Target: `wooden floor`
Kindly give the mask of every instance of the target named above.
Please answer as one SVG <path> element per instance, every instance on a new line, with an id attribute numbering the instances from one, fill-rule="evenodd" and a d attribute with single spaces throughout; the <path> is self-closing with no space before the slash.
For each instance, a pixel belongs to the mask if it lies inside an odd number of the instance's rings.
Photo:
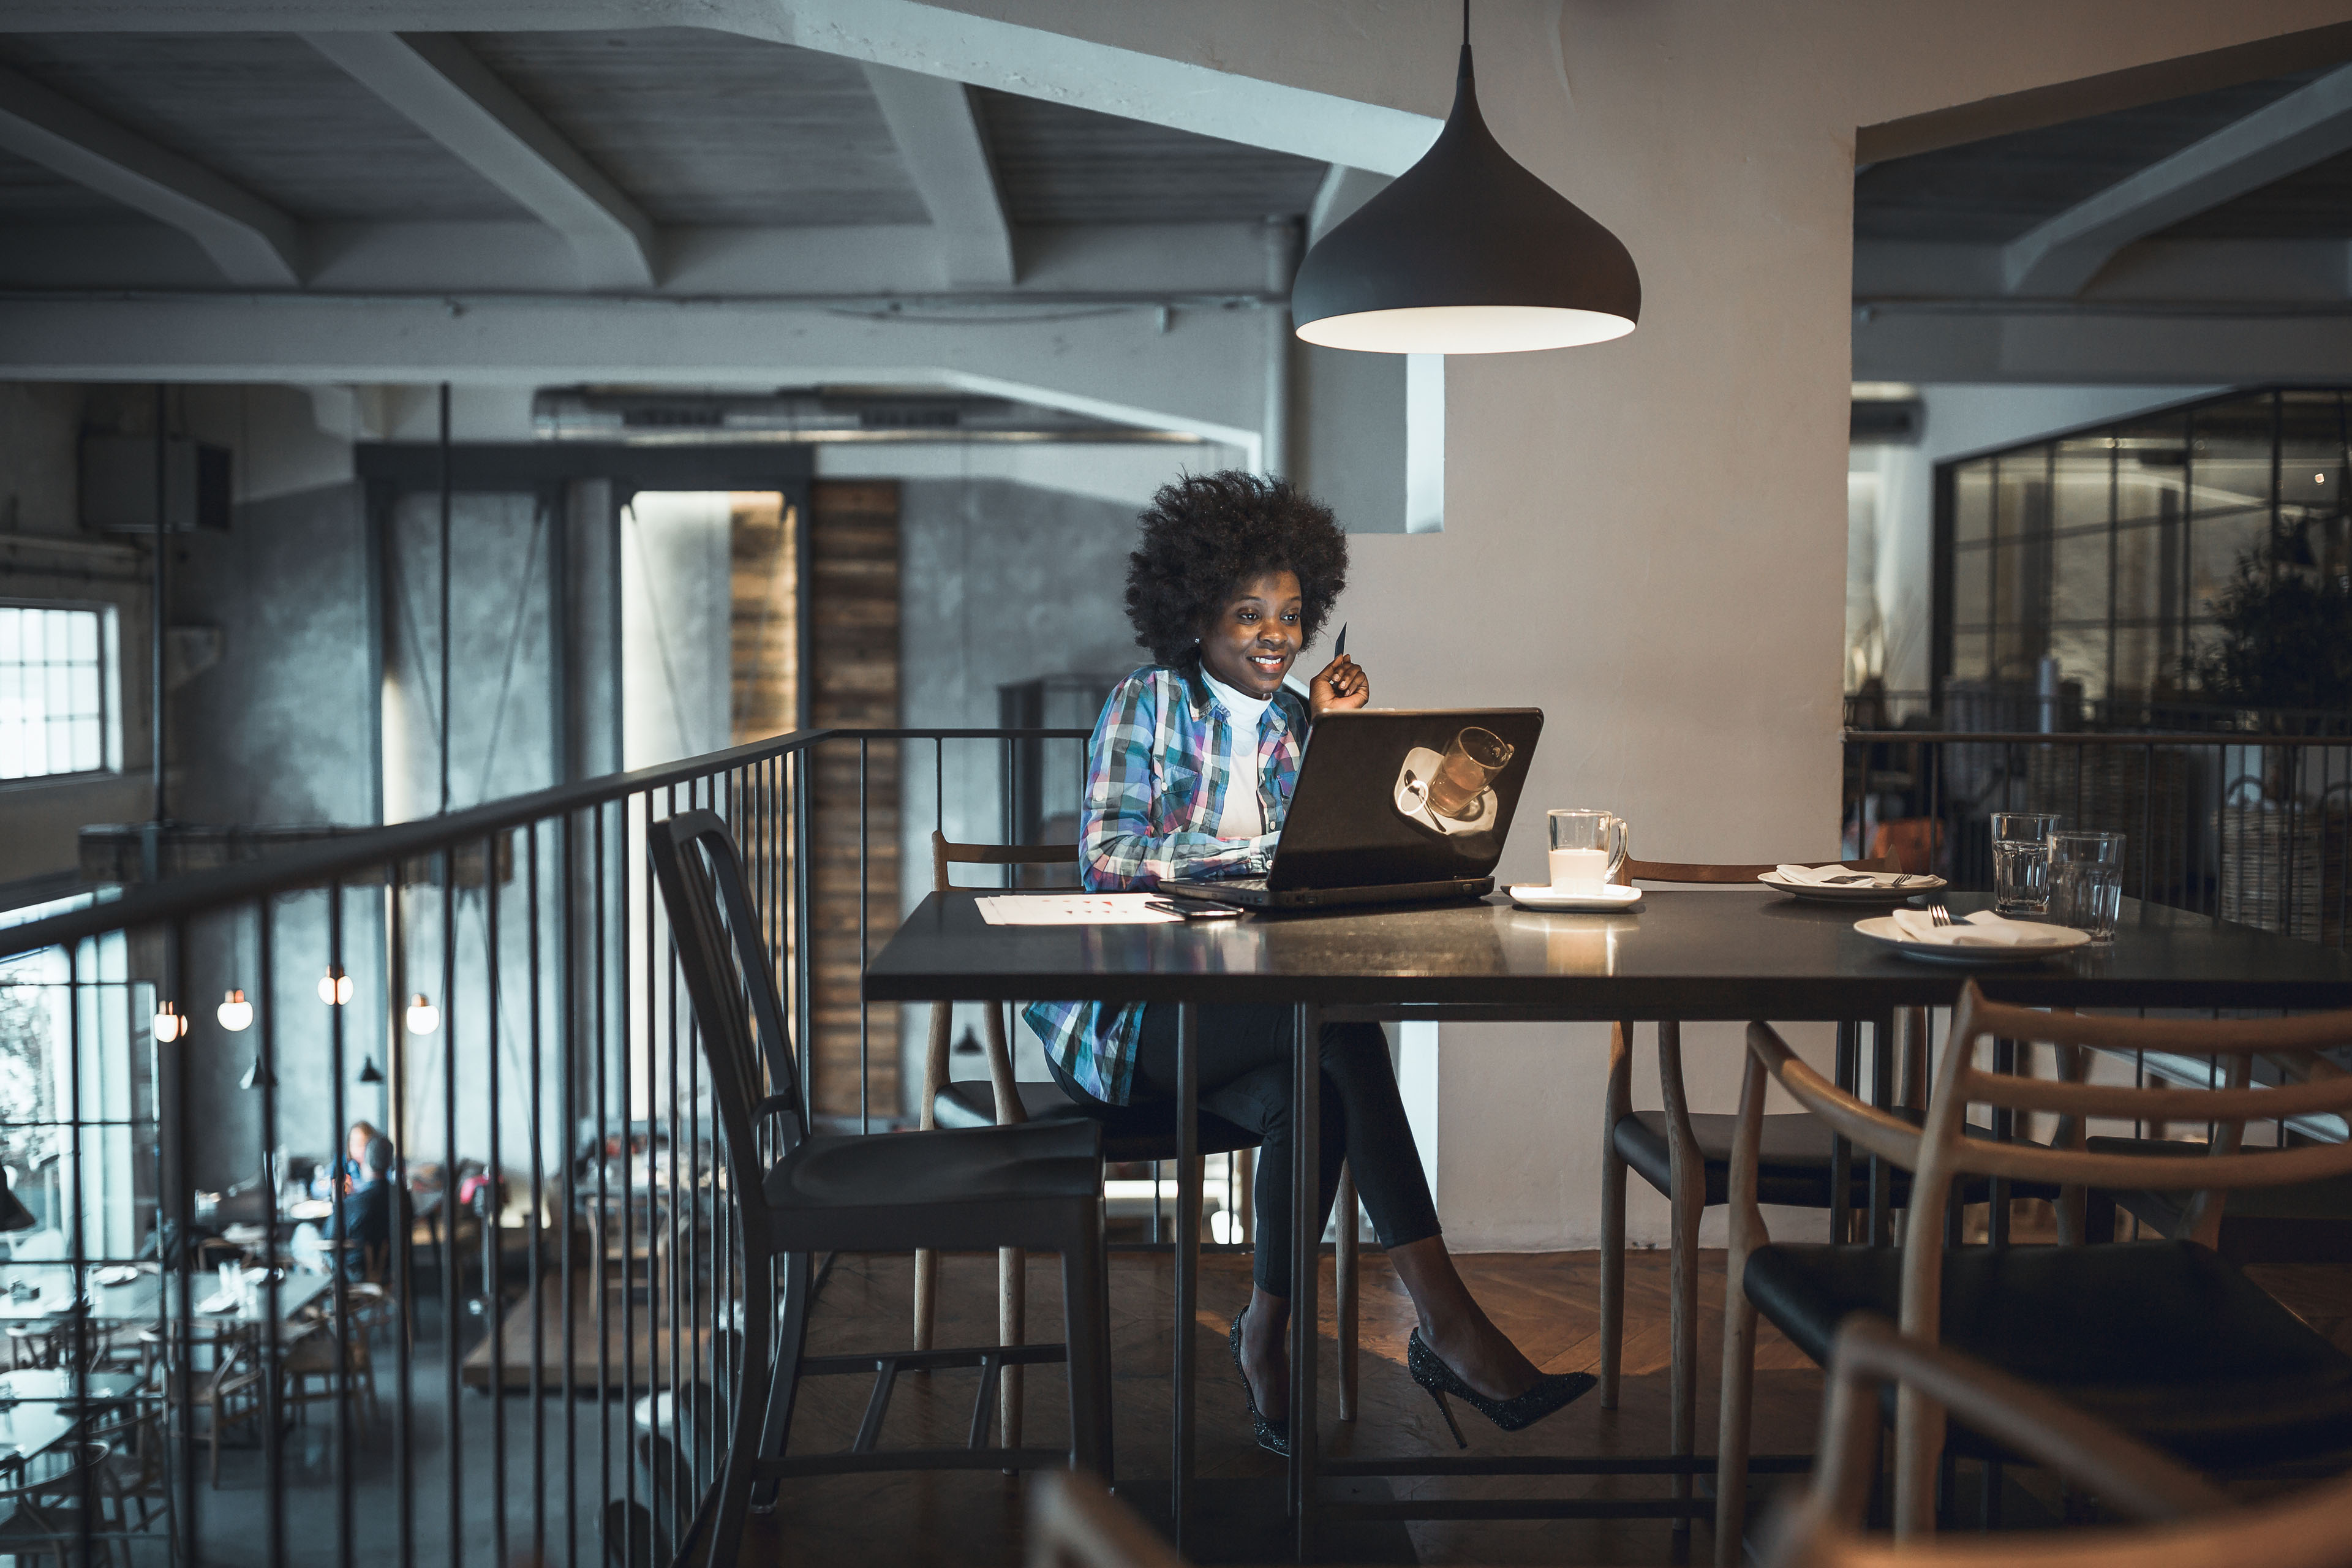
<path id="1" fill-rule="evenodd" d="M 1023 1548 L 1019 1495 L 993 1475 L 846 1478 L 790 1484 L 775 1514 L 756 1521 L 747 1563 L 1019 1563 Z M 1663 1452 L 1666 1446 L 1666 1259 L 1652 1251 L 1630 1258 L 1625 1394 L 1618 1412 L 1600 1410 L 1595 1394 L 1527 1432 L 1505 1436 L 1464 1412 L 1474 1454 Z M 1118 1489 L 1147 1508 L 1166 1493 L 1171 1298 L 1169 1259 L 1152 1254 L 1115 1254 L 1112 1300 Z M 1467 1256 L 1462 1270 L 1486 1310 L 1545 1371 L 1590 1370 L 1598 1363 L 1597 1254 Z M 1711 1536 L 1703 1523 L 1680 1539 L 1664 1521 L 1412 1524 L 1408 1549 L 1423 1563 L 1668 1563 L 1707 1560 Z M 1366 1252 L 1361 1417 L 1331 1438 L 1334 1453 L 1423 1455 L 1454 1451 L 1435 1408 L 1402 1370 L 1412 1306 L 1379 1253 Z M 1197 1458 L 1203 1493 L 1278 1484 L 1282 1462 L 1254 1447 L 1225 1342 L 1227 1323 L 1248 1298 L 1245 1258 L 1204 1258 L 1196 1344 L 1201 1367 Z M 904 1344 L 911 1285 L 907 1258 L 876 1256 L 840 1258 L 812 1321 L 812 1350 L 823 1353 Z M 1757 1399 L 1759 1451 L 1810 1451 L 1818 1414 L 1820 1378 L 1801 1354 L 1766 1330 Z M 977 1374 L 902 1379 L 885 1437 L 889 1446 L 961 1440 Z M 978 1343 L 993 1338 L 993 1258 L 948 1259 L 940 1342 Z M 845 1447 L 866 1399 L 866 1380 L 838 1378 L 806 1384 L 795 1452 Z M 1723 1254 L 1705 1255 L 1703 1350 L 1701 1451 L 1712 1449 Z M 1028 1441 L 1055 1444 L 1066 1434 L 1066 1385 L 1057 1368 L 1031 1373 Z M 1493 1483 L 1498 1493 L 1553 1489 L 1557 1495 L 1663 1495 L 1663 1480 L 1601 1478 Z M 1033 1339 L 1059 1338 L 1059 1285 L 1053 1258 L 1033 1261 L 1029 1294 Z M 1330 1288 L 1326 1261 L 1326 1423 L 1331 1425 Z M 1452 1495 L 1476 1495 L 1477 1483 L 1451 1482 Z"/>

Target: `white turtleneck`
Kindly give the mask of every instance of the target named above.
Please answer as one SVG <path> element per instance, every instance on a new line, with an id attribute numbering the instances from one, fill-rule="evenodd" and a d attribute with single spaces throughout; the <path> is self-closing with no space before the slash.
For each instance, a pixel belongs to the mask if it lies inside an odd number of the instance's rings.
<path id="1" fill-rule="evenodd" d="M 1249 697 L 1218 679 L 1203 667 L 1202 673 L 1215 700 L 1224 710 L 1228 721 L 1227 783 L 1222 814 L 1214 836 L 1223 839 L 1255 838 L 1266 831 L 1259 787 L 1259 739 L 1262 721 L 1273 700 Z"/>

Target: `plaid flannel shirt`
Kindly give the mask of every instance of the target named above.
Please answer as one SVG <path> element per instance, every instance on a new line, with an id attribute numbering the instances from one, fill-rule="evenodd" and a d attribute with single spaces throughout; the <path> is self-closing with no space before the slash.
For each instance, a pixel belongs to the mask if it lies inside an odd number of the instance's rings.
<path id="1" fill-rule="evenodd" d="M 1265 870 L 1287 810 L 1309 718 L 1303 697 L 1286 687 L 1279 690 L 1259 721 L 1259 802 L 1269 831 L 1255 838 L 1218 838 L 1228 784 L 1229 716 L 1197 672 L 1154 665 L 1136 671 L 1112 690 L 1089 741 L 1088 773 L 1080 828 L 1081 877 L 1088 890 L 1146 889 L 1168 880 L 1250 874 Z M 1031 1004 L 1023 1014 L 1052 1060 L 1080 1087 L 1106 1104 L 1128 1102 L 1143 1005 L 1050 1000 Z"/>

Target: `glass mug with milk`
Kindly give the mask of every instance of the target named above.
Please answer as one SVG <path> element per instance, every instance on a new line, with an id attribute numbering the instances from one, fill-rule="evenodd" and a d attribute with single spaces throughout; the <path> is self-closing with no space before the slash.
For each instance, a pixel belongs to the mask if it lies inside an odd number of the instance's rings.
<path id="1" fill-rule="evenodd" d="M 1549 811 L 1550 882 L 1554 889 L 1595 892 L 1616 877 L 1626 858 L 1628 822 L 1604 810 L 1574 808 Z"/>

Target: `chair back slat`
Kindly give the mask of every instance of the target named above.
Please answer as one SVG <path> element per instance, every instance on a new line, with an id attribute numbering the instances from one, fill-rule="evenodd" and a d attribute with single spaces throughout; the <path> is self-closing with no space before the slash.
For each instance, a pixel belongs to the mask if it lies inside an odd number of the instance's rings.
<path id="1" fill-rule="evenodd" d="M 747 1224 L 759 1213 L 763 1171 L 755 1133 L 763 1098 L 780 1103 L 784 1133 L 779 1153 L 789 1152 L 809 1131 L 798 1091 L 797 1060 L 756 916 L 725 822 L 710 811 L 692 811 L 655 822 L 649 833 L 650 852 L 708 1065 L 737 1194 Z M 763 1058 L 768 1080 L 763 1097 L 761 1081 Z"/>
<path id="2" fill-rule="evenodd" d="M 1040 867 L 1076 866 L 1080 859 L 1078 845 L 1002 845 L 966 843 L 948 840 L 940 830 L 934 829 L 931 835 L 935 891 L 944 892 L 953 889 L 948 868 L 952 865 Z"/>

